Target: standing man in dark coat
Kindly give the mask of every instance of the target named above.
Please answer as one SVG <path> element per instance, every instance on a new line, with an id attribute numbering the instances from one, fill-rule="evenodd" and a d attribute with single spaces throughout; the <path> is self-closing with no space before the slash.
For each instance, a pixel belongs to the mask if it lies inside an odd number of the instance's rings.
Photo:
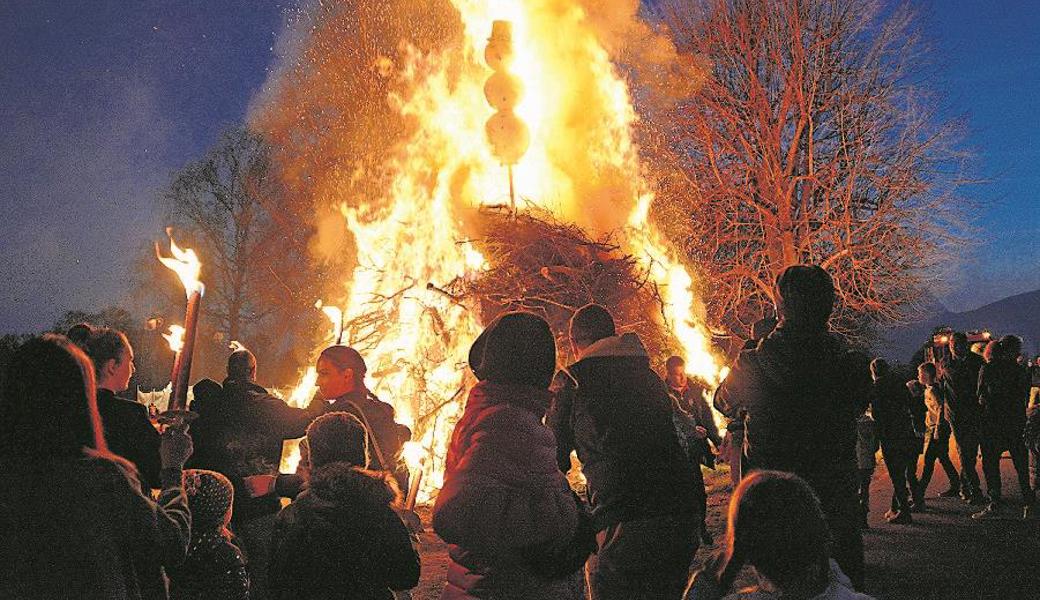
<path id="1" fill-rule="evenodd" d="M 241 540 L 252 578 L 251 596 L 255 599 L 266 599 L 267 583 L 266 578 L 271 534 L 282 497 L 293 497 L 300 491 L 302 483 L 300 476 L 279 474 L 284 440 L 303 437 L 310 422 L 321 413 L 321 406 L 316 402 L 306 409 L 289 406 L 282 400 L 270 394 L 256 382 L 257 365 L 255 356 L 248 350 L 243 349 L 232 353 L 228 358 L 226 378 L 222 386 L 205 379 L 194 386 L 196 394 L 191 408 L 201 416 L 193 426 L 204 451 L 194 466 L 219 472 L 228 477 L 235 489 L 231 527 Z"/>
<path id="2" fill-rule="evenodd" d="M 834 305 L 834 287 L 830 276 L 819 266 L 795 265 L 784 270 L 776 281 L 779 326 L 753 350 L 743 351 L 715 396 L 715 407 L 731 419 L 746 411 L 745 449 L 750 470 L 767 469 L 791 472 L 805 479 L 819 496 L 833 538 L 832 555 L 857 588 L 864 585 L 864 560 L 857 492 L 856 419 L 867 405 L 870 382 L 865 364 L 834 335 L 828 332 L 827 323 Z"/>
<path id="3" fill-rule="evenodd" d="M 409 428 L 395 421 L 395 411 L 392 405 L 382 401 L 367 388 L 364 379 L 368 368 L 358 350 L 342 345 L 336 345 L 324 349 L 317 361 L 317 385 L 322 399 L 321 403 L 323 412 L 346 412 L 354 415 L 364 424 L 369 433 L 370 469 L 380 471 L 386 471 L 392 474 L 403 494 L 408 494 L 408 469 L 399 456 L 404 443 L 411 439 L 411 432 Z"/>
<path id="4" fill-rule="evenodd" d="M 587 569 L 591 597 L 595 600 L 679 598 L 685 586 L 689 565 L 698 546 L 699 517 L 694 492 L 694 473 L 679 444 L 672 420 L 672 404 L 666 385 L 650 367 L 650 360 L 639 338 L 631 333 L 617 336 L 613 318 L 604 307 L 592 303 L 576 311 L 570 323 L 570 336 L 578 361 L 559 373 L 554 383 L 555 399 L 546 420 L 556 435 L 559 468 L 565 472 L 570 468 L 570 451 L 576 451 L 587 480 L 593 525 L 597 532 L 598 553 L 588 560 Z"/>
<path id="5" fill-rule="evenodd" d="M 954 332 L 949 341 L 950 355 L 942 358 L 938 366 L 940 385 L 945 389 L 946 405 L 945 417 L 950 424 L 957 447 L 960 463 L 961 497 L 972 504 L 985 504 L 976 465 L 980 447 L 981 410 L 978 400 L 978 381 L 983 359 L 970 350 L 966 333 Z"/>
<path id="6" fill-rule="evenodd" d="M 701 465 L 715 469 L 715 452 L 712 447 L 716 449 L 723 445 L 712 411 L 704 397 L 705 388 L 695 383 L 691 382 L 685 371 L 685 360 L 679 356 L 670 356 L 666 362 L 666 374 L 665 379 L 673 399 L 674 418 L 693 426 L 692 434 L 685 439 L 680 435 L 680 442 L 692 462 L 696 494 L 701 513 L 700 536 L 702 544 L 710 545 L 714 542 L 706 524 L 707 495 Z"/>
<path id="7" fill-rule="evenodd" d="M 871 399 L 872 415 L 877 425 L 878 438 L 888 473 L 893 486 L 893 496 L 891 508 L 891 520 L 898 520 L 901 514 L 908 516 L 912 511 L 924 509 L 924 491 L 920 490 L 916 470 L 919 442 L 915 431 L 909 408 L 909 392 L 905 384 L 890 368 L 885 359 L 877 358 L 870 365 L 873 384 Z"/>
<path id="8" fill-rule="evenodd" d="M 1024 503 L 1023 515 L 1027 517 L 1031 514 L 1035 499 L 1035 493 L 1029 482 L 1028 451 L 1022 439 L 1026 421 L 1026 410 L 1029 399 L 1030 378 L 1027 369 L 1016 361 L 1021 350 L 1021 339 L 1011 335 L 1001 338 L 992 362 L 982 365 L 979 378 L 978 395 L 982 410 L 982 462 L 990 503 L 986 508 L 972 516 L 977 519 L 1000 517 L 1002 496 L 1001 487 L 1000 458 L 1004 451 L 1009 451 L 1018 479 Z"/>

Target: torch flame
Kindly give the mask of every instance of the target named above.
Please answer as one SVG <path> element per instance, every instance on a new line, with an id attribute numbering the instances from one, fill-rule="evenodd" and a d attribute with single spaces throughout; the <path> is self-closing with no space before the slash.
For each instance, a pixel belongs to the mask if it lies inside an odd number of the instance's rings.
<path id="1" fill-rule="evenodd" d="M 197 291 L 201 293 L 205 288 L 199 278 L 201 270 L 201 263 L 193 249 L 181 249 L 174 241 L 172 237 L 172 228 L 168 228 L 167 233 L 170 239 L 170 247 L 172 258 L 163 256 L 157 242 L 155 246 L 157 257 L 162 264 L 176 273 L 180 279 L 188 296 Z"/>
<path id="2" fill-rule="evenodd" d="M 169 333 L 160 335 L 167 341 L 171 350 L 176 353 L 181 351 L 184 344 L 185 328 L 179 325 L 171 325 L 168 330 Z"/>

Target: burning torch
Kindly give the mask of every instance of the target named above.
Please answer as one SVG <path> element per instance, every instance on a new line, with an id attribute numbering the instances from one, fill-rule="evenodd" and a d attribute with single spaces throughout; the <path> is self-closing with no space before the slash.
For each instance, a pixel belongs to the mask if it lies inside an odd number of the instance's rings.
<path id="1" fill-rule="evenodd" d="M 172 326 L 170 335 L 164 335 L 176 353 L 171 379 L 172 390 L 168 407 L 168 422 L 179 421 L 181 424 L 190 420 L 186 405 L 188 386 L 198 322 L 201 300 L 205 288 L 199 279 L 201 264 L 193 249 L 182 249 L 176 245 L 172 238 L 172 231 L 167 228 L 167 233 L 170 237 L 170 250 L 173 257 L 164 257 L 156 242 L 156 256 L 162 264 L 176 273 L 184 286 L 187 298 L 186 314 L 183 328 Z"/>
<path id="2" fill-rule="evenodd" d="M 504 20 L 495 20 L 492 24 L 492 32 L 484 53 L 485 61 L 494 72 L 485 84 L 484 90 L 487 101 L 496 111 L 486 123 L 486 135 L 493 154 L 508 170 L 510 200 L 511 208 L 514 212 L 516 208 L 513 176 L 513 167 L 526 152 L 529 146 L 530 138 L 527 126 L 513 111 L 523 94 L 523 83 L 508 70 L 514 58 L 512 39 L 512 23 Z"/>

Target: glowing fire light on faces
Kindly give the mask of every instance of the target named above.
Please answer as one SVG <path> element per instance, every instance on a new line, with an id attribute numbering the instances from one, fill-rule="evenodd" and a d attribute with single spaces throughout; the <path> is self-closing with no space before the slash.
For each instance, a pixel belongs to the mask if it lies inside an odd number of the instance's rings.
<path id="1" fill-rule="evenodd" d="M 565 0 L 452 0 L 464 26 L 464 45 L 425 55 L 413 50 L 398 68 L 402 80 L 411 82 L 409 92 L 389 97 L 402 116 L 416 122 L 416 133 L 384 167 L 394 175 L 384 197 L 341 209 L 358 251 L 358 265 L 346 287 L 342 313 L 327 314 L 334 323 L 379 322 L 377 336 L 351 330 L 342 343 L 357 345 L 368 363 L 369 387 L 383 400 L 395 405 L 398 420 L 412 426 L 416 437 L 403 459 L 428 458 L 420 501 L 428 500 L 443 481 L 443 460 L 455 421 L 461 413 L 466 383 L 465 359 L 469 345 L 481 329 L 472 311 L 426 285 L 444 286 L 456 278 L 473 276 L 487 266 L 485 258 L 466 239 L 464 219 L 478 206 L 503 204 L 508 195 L 506 170 L 492 154 L 484 136 L 484 124 L 494 111 L 484 98 L 484 85 L 491 72 L 482 57 L 494 20 L 510 20 L 515 57 L 509 69 L 525 87 L 516 113 L 530 129 L 530 147 L 513 172 L 521 209 L 529 202 L 597 233 L 624 228 L 624 250 L 637 257 L 661 291 L 665 306 L 661 319 L 679 341 L 689 372 L 709 384 L 717 384 L 724 375 L 710 352 L 710 334 L 700 321 L 692 277 L 647 217 L 653 200 L 631 134 L 637 116 L 626 86 L 579 1 Z"/>
<path id="2" fill-rule="evenodd" d="M 170 349 L 174 352 L 180 352 L 184 344 L 185 328 L 179 325 L 171 325 L 168 329 L 168 333 L 162 335 L 169 345 Z"/>

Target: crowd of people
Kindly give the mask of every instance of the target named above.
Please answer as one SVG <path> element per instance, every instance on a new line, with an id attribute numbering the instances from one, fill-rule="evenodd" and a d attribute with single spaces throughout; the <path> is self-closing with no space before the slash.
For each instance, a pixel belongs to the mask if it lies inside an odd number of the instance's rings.
<path id="1" fill-rule="evenodd" d="M 942 495 L 978 504 L 977 520 L 1008 515 L 1001 489 L 1000 456 L 1010 452 L 1028 518 L 1033 506 L 1040 415 L 1028 409 L 1031 384 L 1017 337 L 992 341 L 981 358 L 959 333 L 908 381 L 886 362 L 849 349 L 827 326 L 834 303 L 834 283 L 820 267 L 799 265 L 787 268 L 776 280 L 777 320 L 762 320 L 714 396 L 686 375 L 682 357 L 670 357 L 659 375 L 638 335 L 620 331 L 608 309 L 592 303 L 574 312 L 567 334 L 575 361 L 559 369 L 556 339 L 545 319 L 527 312 L 508 312 L 493 320 L 472 344 L 468 363 L 476 380 L 450 440 L 442 486 L 432 511 L 432 527 L 450 549 L 443 599 L 671 599 L 800 598 L 865 600 L 862 528 L 867 527 L 871 484 L 879 449 L 894 491 L 886 521 L 902 525 L 927 508 L 926 492 L 938 459 L 950 483 Z M 257 358 L 246 349 L 230 353 L 225 381 L 202 380 L 194 386 L 192 425 L 155 426 L 142 405 L 119 398 L 134 372 L 131 342 L 119 331 L 82 323 L 63 336 L 48 334 L 24 343 L 4 372 L 0 401 L 0 598 L 331 598 L 388 599 L 403 596 L 419 582 L 420 564 L 414 538 L 422 523 L 401 502 L 410 482 L 399 453 L 412 434 L 365 385 L 366 362 L 359 352 L 341 344 L 325 349 L 316 362 L 318 394 L 306 408 L 290 407 L 257 383 Z M 698 547 L 714 545 L 706 524 L 707 493 L 701 467 L 714 468 L 716 459 L 729 463 L 733 484 L 724 539 L 692 578 L 689 572 Z M 284 440 L 303 438 L 298 472 L 278 473 Z M 579 495 L 567 480 L 576 458 L 587 485 Z M 955 440 L 960 471 L 949 457 L 950 440 Z M 723 436 L 710 405 L 727 420 Z M 975 468 L 980 452 L 986 496 Z"/>

